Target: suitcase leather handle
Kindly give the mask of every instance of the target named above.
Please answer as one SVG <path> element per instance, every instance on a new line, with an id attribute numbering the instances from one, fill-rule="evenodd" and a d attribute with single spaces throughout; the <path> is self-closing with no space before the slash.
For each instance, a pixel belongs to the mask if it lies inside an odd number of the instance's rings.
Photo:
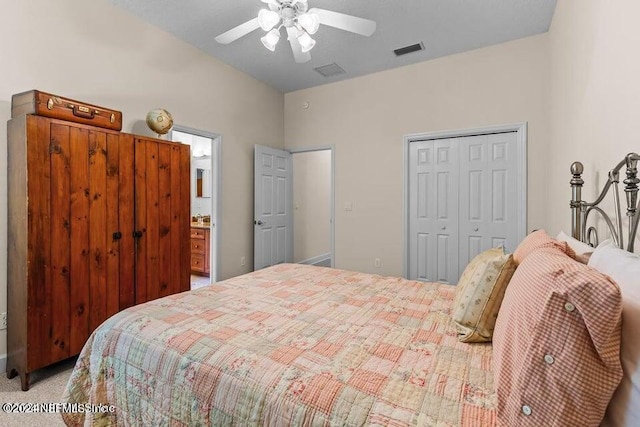
<path id="1" fill-rule="evenodd" d="M 72 104 L 68 104 L 68 107 L 72 109 L 73 115 L 80 117 L 89 119 L 93 119 L 95 115 L 96 111 L 90 108 L 85 106 Z"/>

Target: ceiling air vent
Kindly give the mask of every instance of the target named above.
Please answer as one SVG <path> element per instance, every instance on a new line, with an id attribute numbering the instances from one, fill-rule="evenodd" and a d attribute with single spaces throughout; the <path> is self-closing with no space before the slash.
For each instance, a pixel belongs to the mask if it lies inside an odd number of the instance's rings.
<path id="1" fill-rule="evenodd" d="M 399 48 L 394 50 L 394 52 L 396 56 L 400 56 L 408 54 L 414 52 L 422 50 L 424 50 L 424 46 L 422 42 L 419 43 Z"/>
<path id="2" fill-rule="evenodd" d="M 315 68 L 313 69 L 316 71 L 320 74 L 325 77 L 329 77 L 345 73 L 345 70 L 335 63 L 334 63 L 326 65 Z"/>

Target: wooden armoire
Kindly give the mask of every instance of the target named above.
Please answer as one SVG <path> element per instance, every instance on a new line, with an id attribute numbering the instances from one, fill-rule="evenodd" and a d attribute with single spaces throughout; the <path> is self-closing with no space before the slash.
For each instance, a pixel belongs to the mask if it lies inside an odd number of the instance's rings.
<path id="1" fill-rule="evenodd" d="M 190 289 L 190 153 L 187 145 L 33 115 L 22 115 L 8 121 L 8 345 L 7 374 L 10 379 L 20 374 L 22 390 L 29 389 L 29 375 L 33 371 L 78 354 L 94 329 L 110 316 L 130 306 Z"/>

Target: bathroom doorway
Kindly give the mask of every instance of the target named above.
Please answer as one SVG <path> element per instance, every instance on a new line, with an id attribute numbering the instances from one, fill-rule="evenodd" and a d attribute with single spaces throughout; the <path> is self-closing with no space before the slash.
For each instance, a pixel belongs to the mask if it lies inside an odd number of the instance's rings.
<path id="1" fill-rule="evenodd" d="M 191 267 L 192 289 L 216 282 L 218 277 L 218 268 L 220 256 L 219 247 L 221 200 L 221 168 L 220 164 L 221 136 L 218 134 L 175 125 L 169 139 L 190 145 L 191 151 Z"/>

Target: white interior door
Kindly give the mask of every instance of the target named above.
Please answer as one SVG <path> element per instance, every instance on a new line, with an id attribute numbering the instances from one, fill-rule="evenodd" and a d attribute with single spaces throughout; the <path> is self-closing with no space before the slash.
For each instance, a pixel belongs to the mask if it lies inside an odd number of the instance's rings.
<path id="1" fill-rule="evenodd" d="M 519 126 L 514 130 L 501 129 L 482 131 L 467 131 L 466 135 L 450 137 L 445 133 L 432 136 L 414 137 L 408 140 L 407 163 L 407 242 L 406 275 L 411 279 L 456 284 L 461 274 L 471 259 L 481 252 L 492 247 L 504 246 L 510 254 L 524 236 L 526 227 L 526 144 L 526 127 Z"/>
<path id="2" fill-rule="evenodd" d="M 273 265 L 285 262 L 292 262 L 293 258 L 292 193 L 292 162 L 291 153 L 273 148 L 255 145 L 254 196 L 254 271 Z"/>
<path id="3" fill-rule="evenodd" d="M 409 279 L 456 284 L 458 277 L 458 146 L 450 138 L 438 140 L 417 141 L 410 144 L 409 155 Z"/>
<path id="4" fill-rule="evenodd" d="M 460 219 L 459 223 L 460 243 L 460 275 L 468 263 L 479 253 L 493 247 L 504 246 L 508 252 L 513 252 L 518 243 L 518 159 L 517 154 L 518 144 L 516 132 L 510 132 L 457 138 L 460 148 Z"/>

